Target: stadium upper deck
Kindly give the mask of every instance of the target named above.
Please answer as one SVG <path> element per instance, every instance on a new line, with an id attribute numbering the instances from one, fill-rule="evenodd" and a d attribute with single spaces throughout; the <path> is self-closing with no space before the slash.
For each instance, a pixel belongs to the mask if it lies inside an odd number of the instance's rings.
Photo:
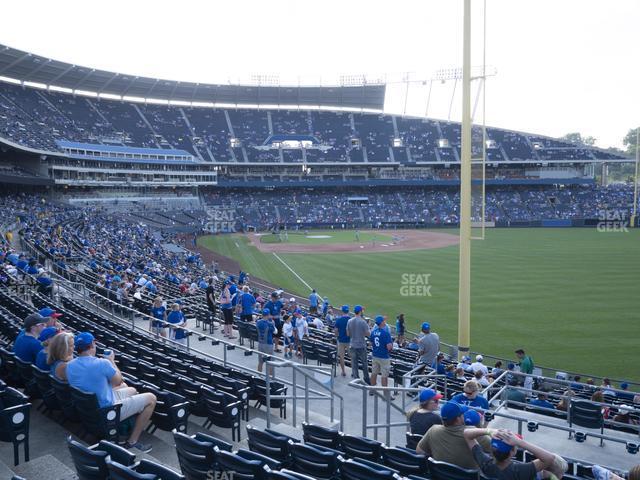
<path id="1" fill-rule="evenodd" d="M 67 153 L 61 142 L 78 142 L 97 145 L 182 150 L 202 161 L 229 164 L 273 164 L 302 163 L 388 165 L 418 166 L 432 164 L 446 165 L 460 163 L 460 124 L 452 122 L 357 112 L 342 111 L 188 107 L 149 104 L 85 97 L 0 82 L 0 141 L 40 152 Z M 586 163 L 606 161 L 629 161 L 624 157 L 595 148 L 585 147 L 542 136 L 489 127 L 486 142 L 487 161 L 494 164 L 537 163 Z M 477 127 L 473 133 L 475 157 L 482 152 L 482 131 Z"/>

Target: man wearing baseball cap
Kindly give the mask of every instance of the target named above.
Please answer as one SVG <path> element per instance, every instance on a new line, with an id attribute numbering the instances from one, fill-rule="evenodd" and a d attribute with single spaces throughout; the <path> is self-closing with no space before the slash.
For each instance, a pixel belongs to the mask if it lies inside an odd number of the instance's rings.
<path id="1" fill-rule="evenodd" d="M 153 393 L 144 393 L 140 394 L 132 387 L 127 387 L 123 382 L 123 376 L 115 363 L 113 351 L 107 358 L 96 358 L 95 336 L 88 332 L 82 332 L 75 336 L 75 346 L 78 356 L 67 364 L 66 373 L 69 384 L 86 392 L 96 394 L 100 408 L 121 404 L 120 419 L 122 420 L 136 415 L 135 423 L 126 444 L 126 448 L 135 448 L 145 453 L 151 452 L 152 446 L 140 442 L 139 438 L 143 430 L 147 426 L 155 408 L 157 399 Z"/>
<path id="2" fill-rule="evenodd" d="M 445 461 L 466 469 L 477 469 L 478 465 L 467 445 L 464 435 L 466 427 L 464 421 L 464 414 L 468 409 L 464 406 L 449 400 L 442 407 L 440 413 L 444 425 L 435 425 L 430 428 L 419 442 L 416 448 L 416 453 L 427 455 L 438 461 Z M 490 438 L 487 434 L 477 438 L 485 452 L 490 452 Z"/>
<path id="3" fill-rule="evenodd" d="M 355 316 L 348 321 L 347 326 L 347 334 L 350 338 L 350 351 L 352 374 L 353 379 L 359 378 L 358 368 L 361 363 L 363 373 L 363 380 L 368 384 L 370 384 L 367 356 L 366 339 L 370 337 L 371 333 L 367 322 L 363 317 L 364 308 L 360 305 L 355 305 L 354 310 Z"/>
<path id="4" fill-rule="evenodd" d="M 439 400 L 443 398 L 442 394 L 432 389 L 425 389 L 420 392 L 418 398 L 419 404 L 418 408 L 414 408 L 407 413 L 407 418 L 410 424 L 410 430 L 412 434 L 423 435 L 434 425 L 441 425 L 442 421 L 441 416 L 435 411 L 439 410 Z"/>
<path id="5" fill-rule="evenodd" d="M 276 332 L 276 328 L 271 316 L 271 310 L 268 308 L 264 308 L 262 312 L 262 318 L 256 322 L 256 326 L 258 333 L 258 351 L 268 355 L 273 355 L 274 351 L 273 336 Z M 265 359 L 263 355 L 258 355 L 258 371 L 262 372 L 263 363 Z"/>
<path id="6" fill-rule="evenodd" d="M 440 349 L 440 344 L 439 335 L 430 331 L 430 323 L 424 321 L 421 326 L 422 335 L 417 338 L 419 347 L 418 352 L 419 356 L 418 363 L 423 363 L 429 366 L 433 364 Z"/>
<path id="7" fill-rule="evenodd" d="M 344 378 L 346 376 L 345 363 L 345 355 L 350 343 L 350 338 L 347 333 L 347 324 L 350 318 L 349 313 L 349 306 L 344 304 L 341 308 L 342 315 L 335 320 L 334 331 L 337 338 L 337 354 L 341 369 L 341 373 Z"/>
<path id="8" fill-rule="evenodd" d="M 495 430 L 484 428 L 470 428 L 464 431 L 464 437 L 469 449 L 472 453 L 474 458 L 485 477 L 501 480 L 536 480 L 538 472 L 545 471 L 560 479 L 568 467 L 567 462 L 559 456 L 537 446 L 525 441 L 522 436 L 506 430 Z M 519 447 L 520 448 L 534 455 L 536 459 L 530 462 L 523 463 L 519 462 L 513 462 L 512 459 Z M 480 438 L 485 438 L 491 434 L 491 455 L 485 453 L 476 440 Z"/>
<path id="9" fill-rule="evenodd" d="M 29 363 L 35 363 L 37 355 L 43 347 L 38 338 L 46 326 L 48 319 L 42 316 L 38 313 L 32 313 L 25 318 L 24 323 L 24 333 L 18 336 L 14 343 L 13 350 L 17 358 Z"/>
<path id="10" fill-rule="evenodd" d="M 370 339 L 372 346 L 372 363 L 371 386 L 376 386 L 377 382 L 377 375 L 381 374 L 381 384 L 384 388 L 388 386 L 388 378 L 391 368 L 389 352 L 393 350 L 393 341 L 386 327 L 386 317 L 378 314 L 375 319 L 376 328 L 371 332 Z M 373 394 L 373 390 L 370 392 Z"/>

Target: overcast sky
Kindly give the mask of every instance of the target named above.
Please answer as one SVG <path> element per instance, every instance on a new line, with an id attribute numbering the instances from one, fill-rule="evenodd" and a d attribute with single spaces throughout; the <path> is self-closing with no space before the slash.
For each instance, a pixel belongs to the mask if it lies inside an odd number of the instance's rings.
<path id="1" fill-rule="evenodd" d="M 284 0 L 182 1 L 112 0 L 108 2 L 75 1 L 3 1 L 0 43 L 70 63 L 131 74 L 201 82 L 224 82 L 248 78 L 253 74 L 278 74 L 281 80 L 298 78 L 327 82 L 342 74 L 387 74 L 387 79 L 398 79 L 407 71 L 413 79 L 427 78 L 438 68 L 461 66 L 462 46 L 462 0 L 379 1 L 375 0 Z M 622 138 L 628 130 L 640 124 L 640 26 L 640 0 L 487 0 L 487 64 L 496 67 L 498 74 L 487 81 L 487 121 L 489 125 L 556 136 L 575 131 L 596 137 L 600 146 L 622 146 Z M 389 88 L 386 111 L 421 115 L 425 114 L 427 87 L 411 87 L 405 107 L 405 87 L 394 82 Z M 436 84 L 432 91 L 429 116 L 447 119 L 454 84 Z M 474 65 L 481 63 L 482 1 L 474 0 Z M 458 87 L 451 118 L 459 119 L 460 101 Z"/>

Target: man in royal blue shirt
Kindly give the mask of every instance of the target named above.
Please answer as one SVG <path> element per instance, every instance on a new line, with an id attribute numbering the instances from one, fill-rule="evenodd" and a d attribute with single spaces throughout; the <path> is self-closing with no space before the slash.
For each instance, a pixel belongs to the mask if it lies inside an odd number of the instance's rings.
<path id="1" fill-rule="evenodd" d="M 33 313 L 26 317 L 24 321 L 24 333 L 18 336 L 15 342 L 13 349 L 16 357 L 28 363 L 35 363 L 38 353 L 43 347 L 38 338 L 42 331 L 46 327 L 47 319 L 43 317 L 38 313 Z"/>
<path id="2" fill-rule="evenodd" d="M 347 324 L 350 318 L 348 305 L 344 305 L 341 307 L 342 315 L 335 320 L 334 332 L 337 338 L 337 353 L 341 369 L 341 373 L 343 377 L 346 376 L 345 365 L 345 353 L 349 348 L 350 342 L 350 338 L 347 334 Z"/>
<path id="3" fill-rule="evenodd" d="M 471 407 L 475 407 L 487 410 L 490 408 L 487 400 L 479 394 L 479 386 L 477 382 L 473 380 L 468 380 L 463 387 L 463 392 L 454 396 L 451 401 Z"/>
<path id="4" fill-rule="evenodd" d="M 268 355 L 272 355 L 274 351 L 273 336 L 276 332 L 276 328 L 274 323 L 271 318 L 271 314 L 269 309 L 265 308 L 262 312 L 262 318 L 256 322 L 256 326 L 258 333 L 258 351 Z M 258 362 L 258 371 L 262 373 L 262 369 L 265 355 L 259 355 Z M 266 373 L 270 374 L 273 373 L 269 371 Z"/>
<path id="5" fill-rule="evenodd" d="M 375 318 L 375 322 L 378 328 L 375 328 L 370 335 L 370 339 L 372 347 L 372 363 L 371 386 L 376 386 L 377 375 L 381 373 L 381 383 L 383 387 L 388 387 L 388 378 L 390 371 L 390 357 L 389 353 L 393 348 L 393 341 L 386 327 L 386 317 L 380 315 Z M 385 395 L 389 394 L 385 390 Z"/>
<path id="6" fill-rule="evenodd" d="M 269 310 L 272 321 L 273 320 L 276 330 L 275 352 L 279 353 L 281 351 L 278 347 L 279 338 L 282 329 L 281 312 L 284 305 L 280 299 L 278 293 L 274 291 L 271 295 L 271 297 L 269 301 L 265 303 L 264 308 Z"/>
<path id="7" fill-rule="evenodd" d="M 240 298 L 239 304 L 240 316 L 241 321 L 253 322 L 253 313 L 256 302 L 255 298 L 249 290 L 249 287 L 246 285 L 242 287 L 242 294 Z"/>

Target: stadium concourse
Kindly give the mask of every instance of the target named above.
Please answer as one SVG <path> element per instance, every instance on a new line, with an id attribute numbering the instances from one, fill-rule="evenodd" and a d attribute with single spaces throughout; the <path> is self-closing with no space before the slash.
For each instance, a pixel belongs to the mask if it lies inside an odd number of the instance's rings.
<path id="1" fill-rule="evenodd" d="M 602 464 L 623 475 L 637 463 L 640 403 L 638 385 L 579 375 L 553 375 L 536 369 L 524 351 L 493 366 L 489 352 L 458 363 L 449 347 L 436 338 L 438 324 L 424 325 L 420 337 L 385 324 L 384 318 L 367 319 L 356 305 L 346 309 L 349 317 L 361 319 L 363 331 L 373 330 L 372 343 L 347 349 L 345 371 L 351 373 L 353 351 L 364 349 L 364 380 L 370 371 L 384 375 L 390 366 L 389 387 L 374 386 L 342 374 L 333 326 L 345 326 L 338 314 L 328 318 L 320 297 L 291 303 L 286 292 L 273 292 L 239 272 L 226 273 L 202 262 L 198 255 L 175 245 L 175 234 L 134 220 L 126 214 L 49 202 L 40 196 L 20 194 L 1 198 L 0 361 L 1 389 L 0 471 L 5 479 L 16 473 L 29 479 L 80 478 L 107 478 L 142 478 L 134 475 L 151 472 L 151 478 L 212 478 L 213 472 L 233 472 L 243 478 L 338 478 L 393 478 L 393 474 L 426 478 L 477 478 L 478 473 L 458 469 L 479 464 L 462 436 L 446 432 L 460 431 L 465 421 L 491 429 L 493 454 L 513 450 L 521 461 L 540 457 L 539 467 L 560 476 L 592 478 L 592 464 Z M 408 435 L 406 413 L 432 415 L 439 411 L 446 426 L 434 425 L 415 448 L 421 434 Z M 104 390 L 78 376 L 80 365 L 96 365 L 90 378 L 121 378 L 127 387 L 114 380 L 115 390 L 103 400 Z M 286 326 L 295 318 L 297 341 L 272 344 L 271 319 L 278 323 L 286 316 Z M 150 412 L 150 425 L 139 437 L 135 430 L 145 417 Z M 378 341 L 391 334 L 387 361 Z M 457 445 L 442 453 L 450 434 L 457 438 Z M 520 440 L 497 428 L 523 433 L 526 440 Z M 487 430 L 468 431 L 484 442 Z M 134 392 L 143 393 L 150 403 L 140 403 Z M 355 340 L 356 326 L 348 322 L 347 330 Z M 35 354 L 45 345 L 47 362 Z M 462 416 L 466 406 L 481 414 Z M 256 370 L 260 358 L 267 362 L 266 368 Z M 234 328 L 223 336 L 223 322 Z M 414 413 L 417 397 L 423 410 Z M 75 337 L 75 354 L 69 346 Z"/>

